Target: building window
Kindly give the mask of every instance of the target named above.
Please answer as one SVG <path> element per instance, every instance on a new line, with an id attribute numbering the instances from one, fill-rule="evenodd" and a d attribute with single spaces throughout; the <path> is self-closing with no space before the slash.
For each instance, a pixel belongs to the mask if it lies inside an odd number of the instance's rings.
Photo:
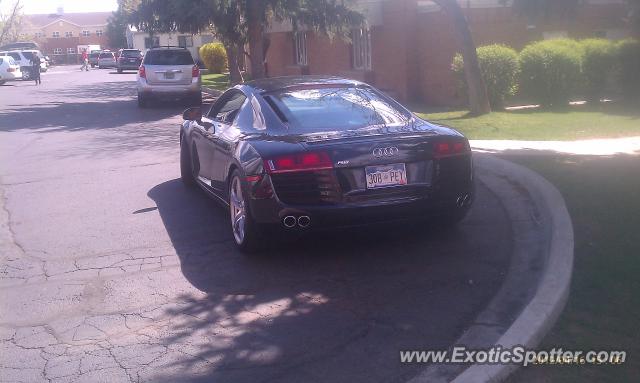
<path id="1" fill-rule="evenodd" d="M 144 41 L 145 49 L 148 49 L 159 46 L 160 45 L 159 38 L 160 37 L 145 37 Z"/>
<path id="2" fill-rule="evenodd" d="M 297 65 L 304 66 L 308 65 L 307 48 L 307 36 L 306 32 L 295 32 L 294 35 L 294 46 L 295 62 Z"/>
<path id="3" fill-rule="evenodd" d="M 82 32 L 82 36 L 85 37 L 89 37 L 90 35 L 90 31 L 86 30 L 83 30 Z"/>
<path id="4" fill-rule="evenodd" d="M 189 47 L 193 47 L 193 41 L 192 36 L 178 36 L 178 45 L 181 47 L 185 48 Z"/>
<path id="5" fill-rule="evenodd" d="M 103 31 L 101 30 L 96 30 L 96 36 L 101 36 L 103 35 Z"/>
<path id="6" fill-rule="evenodd" d="M 52 37 L 55 38 L 59 38 L 60 36 L 60 32 L 56 31 L 52 32 Z"/>
<path id="7" fill-rule="evenodd" d="M 67 48 L 67 54 L 75 54 L 76 52 L 75 53 L 75 48 L 71 47 L 72 48 Z"/>
<path id="8" fill-rule="evenodd" d="M 357 29 L 352 31 L 353 64 L 353 68 L 359 70 L 372 70 L 371 55 L 371 41 L 369 29 Z"/>
<path id="9" fill-rule="evenodd" d="M 61 54 L 62 54 L 62 48 L 54 48 L 53 53 L 54 54 L 58 55 Z"/>
<path id="10" fill-rule="evenodd" d="M 65 33 L 65 37 L 68 38 L 73 37 L 73 33 L 69 31 L 68 31 L 66 32 Z"/>
<path id="11" fill-rule="evenodd" d="M 45 37 L 45 34 L 42 32 L 36 32 L 35 37 L 37 38 L 41 38 Z"/>

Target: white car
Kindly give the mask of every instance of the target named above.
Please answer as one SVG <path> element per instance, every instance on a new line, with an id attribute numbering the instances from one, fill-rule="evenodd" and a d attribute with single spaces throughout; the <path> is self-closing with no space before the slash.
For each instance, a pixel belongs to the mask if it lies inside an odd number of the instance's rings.
<path id="1" fill-rule="evenodd" d="M 109 51 L 104 51 L 99 54 L 98 58 L 97 63 L 99 69 L 106 68 L 116 68 L 117 64 L 115 56 L 113 52 Z"/>
<path id="2" fill-rule="evenodd" d="M 39 50 L 14 50 L 12 51 L 1 51 L 0 56 L 9 56 L 13 58 L 16 63 L 20 66 L 23 76 L 23 80 L 31 80 L 31 60 L 34 54 L 38 56 L 41 60 L 41 72 L 46 72 L 48 68 L 47 62 L 42 54 Z"/>
<path id="3" fill-rule="evenodd" d="M 202 104 L 201 81 L 199 68 L 195 63 L 189 51 L 185 48 L 165 47 L 161 48 L 153 48 L 147 51 L 138 70 L 137 79 L 138 106 L 144 108 L 152 101 L 157 99 L 182 98 L 187 99 L 191 104 L 199 106 Z"/>
<path id="4" fill-rule="evenodd" d="M 19 66 L 11 56 L 0 56 L 0 85 L 2 85 L 8 81 L 13 81 L 22 79 L 22 73 Z"/>

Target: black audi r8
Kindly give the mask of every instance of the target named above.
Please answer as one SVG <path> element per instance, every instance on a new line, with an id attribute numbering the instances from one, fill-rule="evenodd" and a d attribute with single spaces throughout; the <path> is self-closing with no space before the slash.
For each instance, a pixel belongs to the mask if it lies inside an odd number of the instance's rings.
<path id="1" fill-rule="evenodd" d="M 409 218 L 426 218 L 443 225 L 455 224 L 464 217 L 474 198 L 474 178 L 469 141 L 457 131 L 424 121 L 383 93 L 364 83 L 335 77 L 303 76 L 274 78 L 252 81 L 227 90 L 205 111 L 198 107 L 185 110 L 180 135 L 181 150 L 180 159 L 182 181 L 189 186 L 199 186 L 229 209 L 230 222 L 235 242 L 242 251 L 252 251 L 262 246 L 264 234 L 274 228 L 286 231 L 299 231 L 355 225 Z"/>

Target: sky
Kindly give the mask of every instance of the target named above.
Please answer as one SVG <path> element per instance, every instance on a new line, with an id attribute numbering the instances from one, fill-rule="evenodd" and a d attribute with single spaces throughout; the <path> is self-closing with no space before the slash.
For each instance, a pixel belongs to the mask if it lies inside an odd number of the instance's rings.
<path id="1" fill-rule="evenodd" d="M 62 7 L 65 13 L 90 12 L 104 12 L 115 11 L 117 8 L 117 0 L 20 0 L 25 14 L 54 13 L 58 7 Z M 0 13 L 7 14 L 12 7 L 16 0 L 0 0 Z"/>

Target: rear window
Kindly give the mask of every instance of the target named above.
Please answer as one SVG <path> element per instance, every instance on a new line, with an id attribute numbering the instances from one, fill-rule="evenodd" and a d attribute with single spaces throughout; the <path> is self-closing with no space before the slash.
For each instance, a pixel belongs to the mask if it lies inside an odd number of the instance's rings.
<path id="1" fill-rule="evenodd" d="M 287 122 L 291 131 L 299 133 L 308 133 L 326 131 L 347 131 L 376 125 L 399 126 L 405 125 L 412 117 L 401 106 L 370 88 L 366 87 L 341 86 L 333 87 L 285 90 L 271 92 L 265 95 L 267 101 L 281 118 Z"/>
<path id="2" fill-rule="evenodd" d="M 19 54 L 17 53 L 9 53 L 7 54 L 15 60 L 19 60 L 17 61 L 21 60 L 21 58 Z"/>
<path id="3" fill-rule="evenodd" d="M 112 58 L 114 57 L 113 53 L 109 52 L 110 53 L 100 53 L 99 58 Z"/>
<path id="4" fill-rule="evenodd" d="M 189 51 L 185 50 L 151 50 L 146 53 L 144 60 L 144 63 L 148 65 L 193 65 L 194 63 L 193 59 Z"/>
<path id="5" fill-rule="evenodd" d="M 33 52 L 22 52 L 22 54 L 27 60 L 31 60 L 33 57 Z"/>
<path id="6" fill-rule="evenodd" d="M 88 55 L 90 56 L 88 57 L 95 58 L 99 57 L 99 55 L 101 54 L 97 53 L 92 53 Z"/>
<path id="7" fill-rule="evenodd" d="M 136 58 L 141 56 L 141 52 L 138 50 L 125 50 L 124 52 L 123 50 L 121 56 L 126 57 L 132 57 Z"/>

